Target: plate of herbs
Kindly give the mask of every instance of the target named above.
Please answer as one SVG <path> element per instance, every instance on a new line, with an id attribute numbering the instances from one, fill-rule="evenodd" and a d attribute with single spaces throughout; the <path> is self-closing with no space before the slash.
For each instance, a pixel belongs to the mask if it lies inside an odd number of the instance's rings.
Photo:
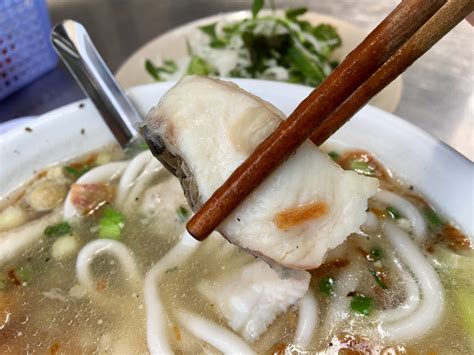
<path id="1" fill-rule="evenodd" d="M 363 40 L 368 32 L 349 23 L 336 18 L 308 11 L 304 8 L 294 8 L 283 10 L 271 10 L 261 9 L 262 1 L 255 0 L 251 11 L 241 11 L 221 14 L 200 19 L 171 30 L 159 36 L 139 49 L 126 60 L 116 73 L 119 83 L 126 88 L 138 85 L 160 81 L 174 81 L 185 75 L 207 75 L 219 77 L 266 79 L 300 84 L 315 87 L 321 83 L 347 54 Z M 371 101 L 371 104 L 390 112 L 394 111 L 401 97 L 402 81 L 398 78 Z"/>

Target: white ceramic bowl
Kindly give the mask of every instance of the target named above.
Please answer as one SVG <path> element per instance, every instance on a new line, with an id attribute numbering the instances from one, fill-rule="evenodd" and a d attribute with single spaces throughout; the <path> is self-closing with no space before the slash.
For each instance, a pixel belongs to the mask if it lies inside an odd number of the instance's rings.
<path id="1" fill-rule="evenodd" d="M 474 164 L 452 149 L 406 121 L 374 107 L 367 106 L 331 138 L 333 142 L 370 151 L 397 174 L 427 196 L 430 202 L 456 223 L 472 237 L 474 233 L 474 197 L 473 193 L 474 171 Z M 20 127 L 0 137 L 0 196 L 4 196 L 22 182 L 32 177 L 35 171 L 47 165 L 70 158 L 102 146 L 113 141 L 113 137 L 89 100 L 83 100 L 52 111 L 29 123 L 30 132 Z M 248 80 L 234 80 L 238 85 L 272 103 L 286 114 L 290 113 L 302 99 L 308 95 L 311 89 L 303 86 L 266 81 Z M 156 83 L 137 87 L 130 90 L 129 96 L 143 116 L 173 84 L 169 83 Z"/>

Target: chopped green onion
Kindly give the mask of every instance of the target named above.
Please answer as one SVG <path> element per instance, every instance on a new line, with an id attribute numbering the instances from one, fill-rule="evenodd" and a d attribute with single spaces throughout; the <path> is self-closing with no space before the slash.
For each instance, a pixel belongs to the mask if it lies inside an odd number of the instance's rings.
<path id="1" fill-rule="evenodd" d="M 77 169 L 71 166 L 65 166 L 64 169 L 66 172 L 78 178 L 80 177 L 91 169 L 91 167 L 87 165 L 84 165 L 81 169 Z"/>
<path id="2" fill-rule="evenodd" d="M 435 229 L 441 227 L 445 224 L 445 222 L 435 211 L 428 207 L 427 207 L 423 209 L 423 213 L 429 225 L 432 229 Z"/>
<path id="3" fill-rule="evenodd" d="M 375 172 L 374 168 L 367 163 L 363 161 L 359 160 L 353 160 L 350 164 L 350 169 L 355 171 L 360 174 L 367 176 L 371 176 L 372 177 L 376 175 Z"/>
<path id="4" fill-rule="evenodd" d="M 183 206 L 180 206 L 176 211 L 179 218 L 182 223 L 183 221 L 183 223 L 187 221 L 189 215 L 189 211 Z"/>
<path id="5" fill-rule="evenodd" d="M 401 215 L 399 211 L 393 207 L 389 206 L 386 209 L 386 211 L 391 218 L 393 219 L 397 219 L 401 218 Z"/>
<path id="6" fill-rule="evenodd" d="M 7 282 L 5 280 L 1 279 L 0 280 L 0 291 L 3 290 L 5 290 L 7 287 Z"/>
<path id="7" fill-rule="evenodd" d="M 47 226 L 44 231 L 44 234 L 49 237 L 58 237 L 66 234 L 70 234 L 72 232 L 72 228 L 69 223 L 65 221 L 54 225 Z"/>
<path id="8" fill-rule="evenodd" d="M 178 266 L 176 266 L 172 268 L 166 270 L 165 273 L 169 273 L 174 272 L 178 270 Z"/>
<path id="9" fill-rule="evenodd" d="M 109 206 L 104 208 L 103 215 L 99 222 L 99 237 L 109 239 L 120 239 L 121 233 L 124 226 L 124 217 L 122 213 L 116 210 Z"/>
<path id="10" fill-rule="evenodd" d="M 292 19 L 293 20 L 302 15 L 308 11 L 308 9 L 303 7 L 298 7 L 300 8 L 294 8 L 288 9 L 285 11 L 285 15 L 288 19 Z"/>
<path id="11" fill-rule="evenodd" d="M 263 7 L 264 3 L 264 0 L 254 0 L 252 6 L 251 11 L 252 9 L 252 14 L 253 18 L 256 18 L 258 14 Z"/>
<path id="12" fill-rule="evenodd" d="M 339 153 L 338 153 L 335 151 L 331 151 L 327 153 L 334 161 L 337 161 L 338 160 L 340 156 Z"/>
<path id="13" fill-rule="evenodd" d="M 325 277 L 319 281 L 319 291 L 324 294 L 328 296 L 332 296 L 334 293 L 335 280 L 331 277 Z"/>
<path id="14" fill-rule="evenodd" d="M 361 296 L 354 296 L 351 301 L 350 306 L 352 310 L 358 313 L 365 315 L 369 315 L 371 312 L 373 308 L 374 304 L 373 300 L 371 297 Z"/>
<path id="15" fill-rule="evenodd" d="M 29 267 L 23 267 L 23 266 L 16 269 L 15 270 L 15 275 L 21 282 L 25 282 L 31 279 L 32 269 Z"/>
<path id="16" fill-rule="evenodd" d="M 384 282 L 382 280 L 379 275 L 380 273 L 373 269 L 369 269 L 369 271 L 374 278 L 377 284 L 383 289 L 388 289 L 388 288 Z"/>
<path id="17" fill-rule="evenodd" d="M 376 247 L 377 248 L 373 248 L 370 252 L 370 258 L 374 261 L 380 260 L 382 258 L 383 254 L 382 250 L 380 248 Z"/>

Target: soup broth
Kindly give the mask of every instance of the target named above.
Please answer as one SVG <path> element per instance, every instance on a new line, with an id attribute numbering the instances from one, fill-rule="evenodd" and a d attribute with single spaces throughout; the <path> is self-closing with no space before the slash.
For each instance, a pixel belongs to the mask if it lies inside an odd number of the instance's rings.
<path id="1" fill-rule="evenodd" d="M 0 256 L 0 353 L 144 353 L 156 350 L 163 341 L 176 353 L 217 352 L 216 348 L 196 334 L 191 325 L 201 319 L 206 327 L 216 325 L 226 334 L 233 331 L 217 306 L 200 291 L 206 282 L 217 285 L 256 259 L 243 250 L 230 244 L 216 233 L 200 244 L 183 241 L 186 221 L 191 213 L 178 181 L 145 151 L 128 160 L 116 148 L 107 148 L 67 164 L 48 168 L 20 190 L 5 199 L 0 215 L 0 249 L 8 246 L 11 255 Z M 315 326 L 305 347 L 294 342 L 299 319 L 306 316 L 302 303 L 296 303 L 280 314 L 254 342 L 247 342 L 248 347 L 258 353 L 415 353 L 448 354 L 473 352 L 473 258 L 470 240 L 431 207 L 415 189 L 396 178 L 371 155 L 365 152 L 328 149 L 328 154 L 344 168 L 380 178 L 383 192 L 369 201 L 368 218 L 360 233 L 351 235 L 346 241 L 328 254 L 323 265 L 311 271 L 309 293 L 317 306 L 314 312 Z M 61 191 L 56 198 L 41 204 L 52 191 L 47 189 L 35 202 L 34 189 L 48 184 Z M 17 245 L 11 240 L 25 240 Z"/>

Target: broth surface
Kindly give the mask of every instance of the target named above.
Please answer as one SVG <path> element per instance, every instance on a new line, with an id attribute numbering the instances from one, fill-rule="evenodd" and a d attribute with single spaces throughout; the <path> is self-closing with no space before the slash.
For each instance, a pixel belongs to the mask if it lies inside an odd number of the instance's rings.
<path id="1" fill-rule="evenodd" d="M 0 353 L 147 353 L 146 307 L 142 284 L 134 285 L 126 276 L 119 259 L 104 252 L 90 263 L 96 292 L 92 295 L 78 281 L 76 266 L 78 252 L 89 243 L 100 239 L 101 227 L 107 206 L 124 216 L 117 239 L 131 251 L 143 280 L 149 270 L 170 251 L 179 240 L 191 211 L 186 202 L 178 180 L 162 169 L 135 181 L 128 195 L 126 205 L 115 202 L 121 179 L 114 176 L 106 183 L 94 183 L 95 192 L 107 185 L 114 197 L 110 200 L 93 201 L 94 207 L 83 215 L 66 220 L 71 229 L 60 236 L 42 235 L 12 259 L 0 264 Z M 425 240 L 418 244 L 421 252 L 435 269 L 444 289 L 444 305 L 440 322 L 435 328 L 419 338 L 401 342 L 388 339 L 378 332 L 379 312 L 396 307 L 404 302 L 406 283 L 393 264 L 402 258 L 393 249 L 380 227 L 381 221 L 392 221 L 414 238 L 413 225 L 394 207 L 373 199 L 369 201 L 369 210 L 376 219 L 377 228 L 363 227 L 361 233 L 351 235 L 346 242 L 330 252 L 322 266 L 311 271 L 310 289 L 319 304 L 319 324 L 308 347 L 304 349 L 292 345 L 298 318 L 298 307 L 294 305 L 276 319 L 251 347 L 259 353 L 364 353 L 395 353 L 468 354 L 474 351 L 474 334 L 470 334 L 465 312 L 465 298 L 473 297 L 474 284 L 468 276 L 474 272 L 472 250 L 469 240 L 454 226 L 446 222 L 413 188 L 397 179 L 368 153 L 357 151 L 343 152 L 339 150 L 328 152 L 342 167 L 378 177 L 384 190 L 391 191 L 414 205 L 426 218 L 427 230 Z M 217 352 L 214 348 L 186 331 L 175 316 L 177 310 L 190 311 L 231 330 L 215 305 L 209 302 L 197 289 L 202 281 L 224 278 L 255 258 L 229 243 L 218 235 L 214 234 L 199 246 L 191 258 L 178 266 L 167 269 L 157 281 L 156 286 L 168 319 L 167 332 L 171 346 L 176 353 Z M 26 223 L 44 218 L 57 209 L 63 209 L 63 194 L 58 204 L 40 212 L 29 196 L 38 182 L 48 179 L 69 190 L 76 180 L 98 166 L 126 158 L 114 148 L 107 148 L 102 151 L 83 157 L 72 163 L 48 168 L 3 204 L 2 214 L 9 207 L 18 208 L 17 215 L 23 218 L 22 223 L 0 232 L 0 248 L 3 239 L 18 232 Z M 347 319 L 331 322 L 330 312 L 337 299 L 341 299 Z M 366 316 L 354 309 L 353 302 L 363 297 L 373 302 Z M 358 280 L 345 296 L 347 301 L 335 294 L 344 287 L 349 275 Z M 57 242 L 60 238 L 72 238 L 74 248 L 61 254 Z"/>

